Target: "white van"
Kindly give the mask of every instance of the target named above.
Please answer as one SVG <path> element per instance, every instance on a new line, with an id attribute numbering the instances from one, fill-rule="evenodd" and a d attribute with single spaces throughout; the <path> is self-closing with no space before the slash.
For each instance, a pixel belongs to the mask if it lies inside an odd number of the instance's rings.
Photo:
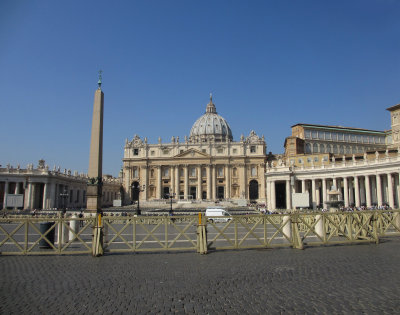
<path id="1" fill-rule="evenodd" d="M 221 208 L 207 208 L 205 213 L 206 217 L 211 217 L 209 220 L 212 222 L 227 222 L 231 220 L 233 218 L 229 217 L 232 216 L 225 210 Z"/>

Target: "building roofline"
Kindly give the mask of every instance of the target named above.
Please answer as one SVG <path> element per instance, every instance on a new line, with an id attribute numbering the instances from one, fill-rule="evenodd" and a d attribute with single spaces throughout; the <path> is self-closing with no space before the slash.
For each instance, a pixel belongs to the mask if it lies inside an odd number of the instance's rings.
<path id="1" fill-rule="evenodd" d="M 395 110 L 400 108 L 400 104 L 398 104 L 387 108 L 386 110 L 391 111 Z"/>
<path id="2" fill-rule="evenodd" d="M 385 134 L 385 131 L 372 130 L 360 128 L 348 127 L 339 126 L 323 125 L 312 124 L 298 123 L 299 124 L 292 125 L 291 128 L 298 126 L 315 128 L 318 129 L 323 129 L 321 128 L 335 130 L 348 131 L 352 131 L 361 132 L 366 133 L 364 132 L 373 133 Z"/>

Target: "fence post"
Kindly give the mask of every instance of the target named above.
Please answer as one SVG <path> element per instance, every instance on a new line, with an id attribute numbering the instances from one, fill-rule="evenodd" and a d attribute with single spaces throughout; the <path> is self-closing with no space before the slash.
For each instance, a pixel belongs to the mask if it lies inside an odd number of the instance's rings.
<path id="1" fill-rule="evenodd" d="M 323 239 L 324 244 L 326 241 L 326 236 L 324 224 L 324 220 L 325 216 L 322 214 L 318 214 L 320 215 L 316 215 L 316 220 L 317 222 L 315 228 L 317 236 L 318 236 Z"/>
<path id="2" fill-rule="evenodd" d="M 201 254 L 207 254 L 207 234 L 206 227 L 207 223 L 205 217 L 204 219 L 202 215 L 200 211 L 198 217 L 199 219 L 197 227 L 197 252 Z"/>
<path id="3" fill-rule="evenodd" d="M 291 217 L 292 236 L 292 245 L 294 249 L 302 249 L 304 248 L 303 245 L 300 235 L 298 225 L 299 221 L 298 220 L 298 214 L 292 214 Z"/>
<path id="4" fill-rule="evenodd" d="M 378 226 L 377 222 L 378 220 L 377 216 L 380 214 L 376 212 L 374 212 L 371 219 L 373 224 L 372 223 L 373 232 L 372 234 L 376 244 L 379 244 L 379 239 Z"/>
<path id="5" fill-rule="evenodd" d="M 95 225 L 93 228 L 93 235 L 92 250 L 92 254 L 94 257 L 98 257 L 103 255 L 104 251 L 103 250 L 103 239 L 102 220 L 102 216 L 99 212 L 95 220 Z"/>

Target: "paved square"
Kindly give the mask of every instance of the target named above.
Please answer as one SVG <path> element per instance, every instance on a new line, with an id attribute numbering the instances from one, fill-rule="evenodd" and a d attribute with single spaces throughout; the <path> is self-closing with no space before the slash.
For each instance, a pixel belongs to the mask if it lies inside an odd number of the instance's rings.
<path id="1" fill-rule="evenodd" d="M 17 256 L 0 257 L 1 275 L 0 314 L 142 314 L 146 313 L 251 314 L 263 313 L 280 314 L 322 313 L 327 314 L 398 314 L 400 307 L 400 238 L 388 238 L 378 244 L 305 248 L 305 250 L 279 249 L 212 252 L 204 256 L 194 253 L 171 253 L 110 255 L 99 258 L 87 256 L 31 256 L 27 257 Z"/>

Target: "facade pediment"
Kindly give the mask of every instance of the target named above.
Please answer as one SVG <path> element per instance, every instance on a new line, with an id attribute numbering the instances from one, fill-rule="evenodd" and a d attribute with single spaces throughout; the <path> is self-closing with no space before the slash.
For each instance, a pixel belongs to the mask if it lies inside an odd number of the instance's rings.
<path id="1" fill-rule="evenodd" d="M 210 156 L 210 155 L 199 151 L 194 149 L 190 149 L 188 150 L 183 152 L 176 155 L 175 158 L 209 158 Z"/>

